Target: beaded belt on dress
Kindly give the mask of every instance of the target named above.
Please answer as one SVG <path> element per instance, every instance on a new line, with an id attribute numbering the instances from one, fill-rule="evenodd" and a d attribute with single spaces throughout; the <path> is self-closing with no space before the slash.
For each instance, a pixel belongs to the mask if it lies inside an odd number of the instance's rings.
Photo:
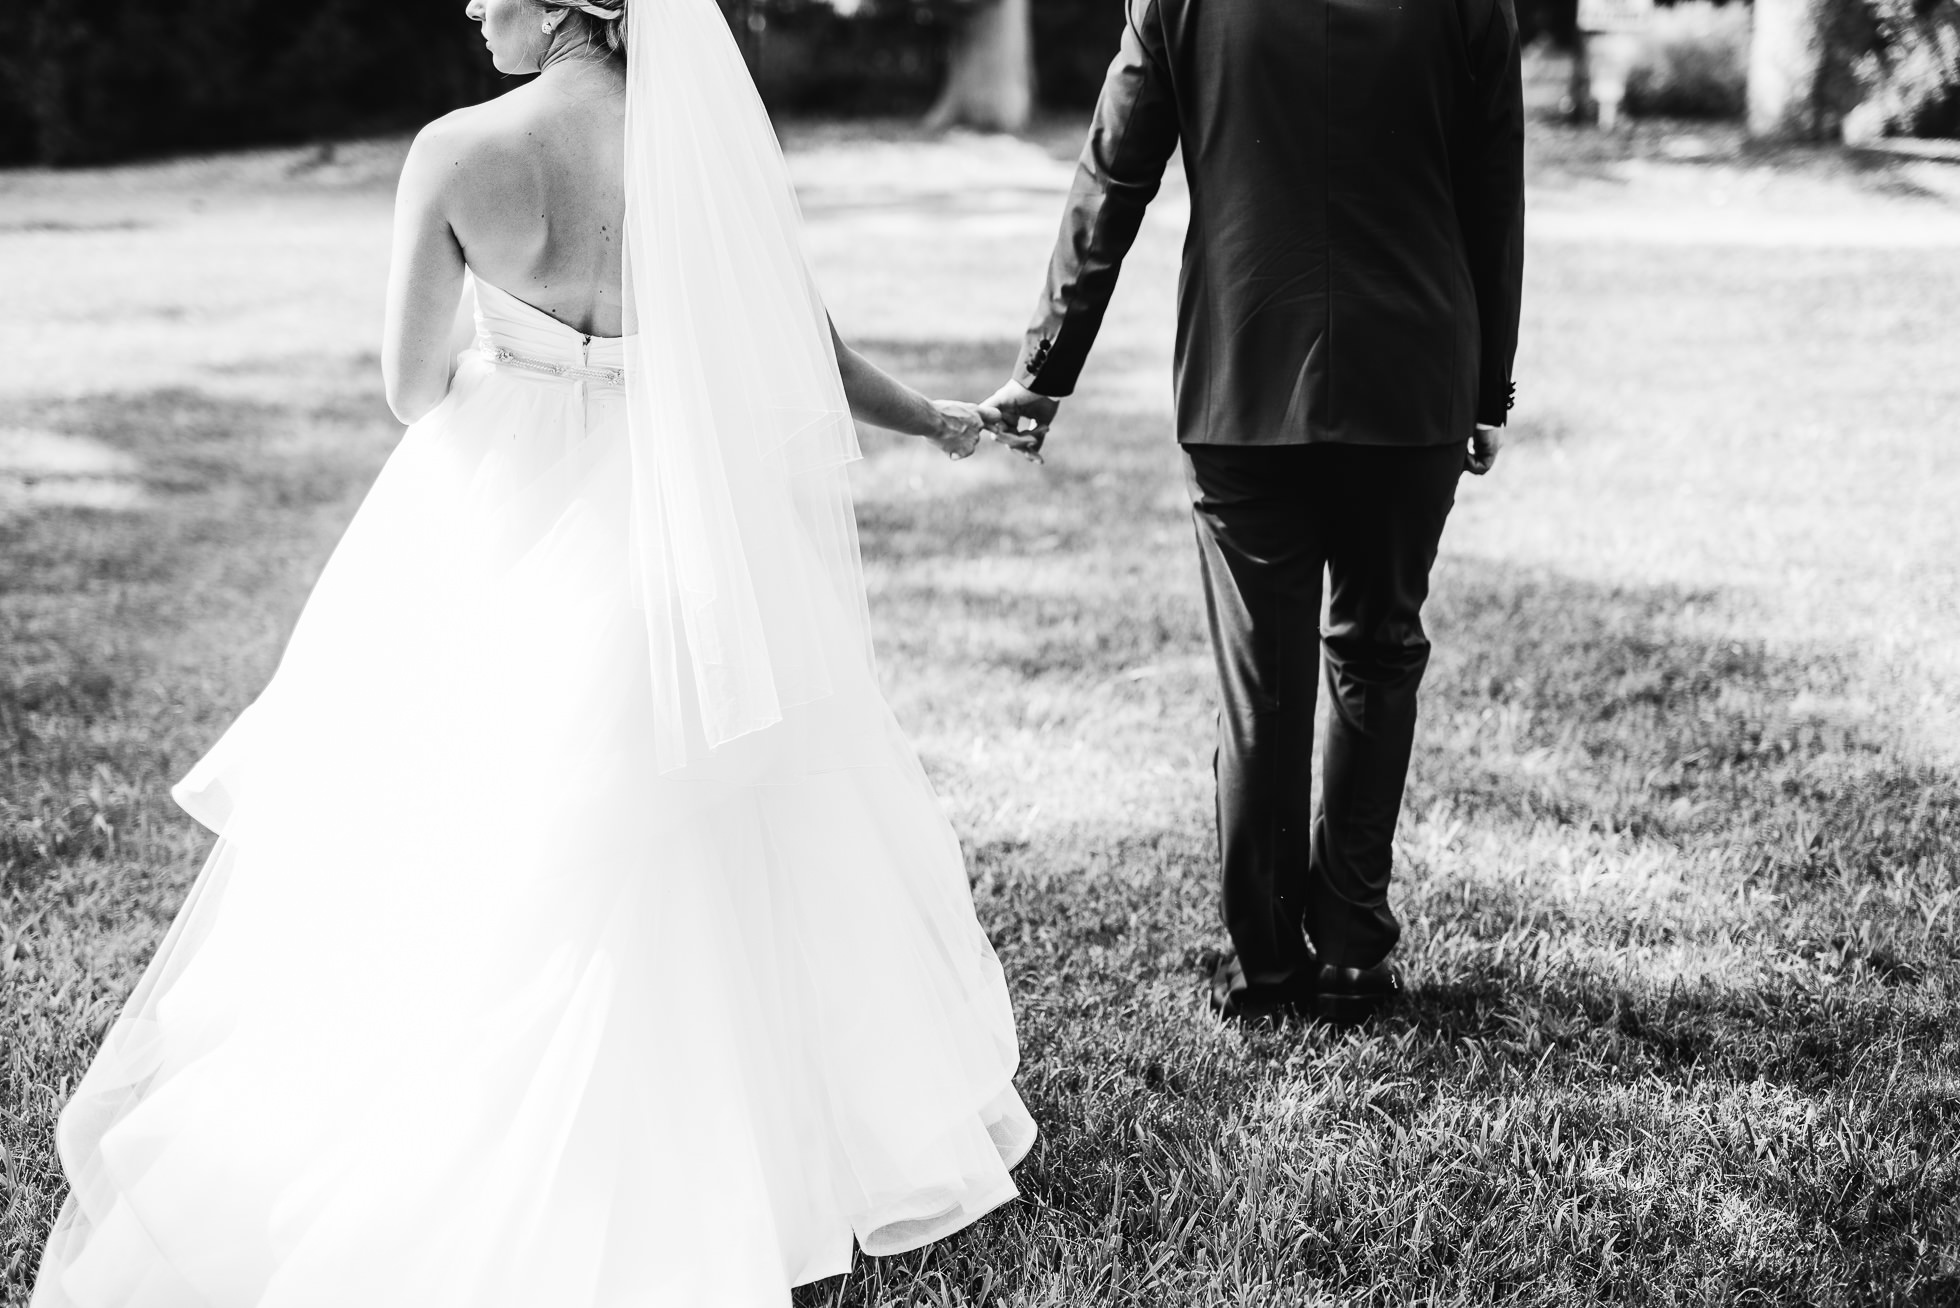
<path id="1" fill-rule="evenodd" d="M 624 386 L 625 370 L 549 361 L 518 354 L 502 346 L 488 345 L 479 348 L 493 362 L 577 381 L 595 381 L 617 386 Z"/>

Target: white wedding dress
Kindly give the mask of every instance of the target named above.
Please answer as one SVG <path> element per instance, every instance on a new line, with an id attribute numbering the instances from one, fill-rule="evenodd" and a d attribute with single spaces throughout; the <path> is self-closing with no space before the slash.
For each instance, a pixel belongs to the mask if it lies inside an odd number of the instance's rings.
<path id="1" fill-rule="evenodd" d="M 442 405 L 408 431 L 322 574 L 273 682 L 174 792 L 219 838 L 205 870 L 60 1121 L 59 1147 L 73 1190 L 49 1243 L 32 1308 L 626 1308 L 784 1305 L 788 1286 L 848 1270 L 853 1239 L 872 1255 L 908 1250 L 960 1228 L 1017 1193 L 1008 1173 L 1036 1133 L 1011 1084 L 1018 1051 L 1003 973 L 975 917 L 958 842 L 868 670 L 836 665 L 822 711 L 784 726 L 800 764 L 761 783 L 689 779 L 657 764 L 646 621 L 638 599 L 621 340 L 592 339 L 479 281 L 478 336 Z"/>

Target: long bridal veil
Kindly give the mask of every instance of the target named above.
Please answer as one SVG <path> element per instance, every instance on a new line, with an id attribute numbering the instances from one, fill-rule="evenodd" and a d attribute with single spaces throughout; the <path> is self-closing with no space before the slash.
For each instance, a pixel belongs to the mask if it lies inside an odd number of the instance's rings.
<path id="1" fill-rule="evenodd" d="M 838 374 L 829 322 L 802 253 L 799 209 L 773 129 L 718 6 L 710 0 L 657 0 L 630 7 L 626 138 L 628 394 L 638 544 L 665 768 L 713 771 L 755 771 L 809 756 L 779 749 L 722 750 L 728 743 L 782 723 L 786 712 L 833 695 L 839 678 L 863 676 L 871 662 L 864 586 L 845 465 L 860 453 Z M 822 729 L 832 758 L 845 751 L 837 715 L 824 714 Z"/>

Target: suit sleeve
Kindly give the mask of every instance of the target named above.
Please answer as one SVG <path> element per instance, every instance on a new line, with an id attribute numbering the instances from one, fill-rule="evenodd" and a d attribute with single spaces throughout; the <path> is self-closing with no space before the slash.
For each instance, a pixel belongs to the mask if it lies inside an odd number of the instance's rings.
<path id="1" fill-rule="evenodd" d="M 1524 244 L 1524 121 L 1519 33 L 1514 0 L 1492 0 L 1481 33 L 1470 34 L 1472 87 L 1458 175 L 1457 204 L 1479 316 L 1481 351 L 1476 421 L 1503 426 L 1514 397 L 1512 372 L 1519 332 Z"/>
<path id="2" fill-rule="evenodd" d="M 1108 71 L 1067 204 L 1044 290 L 1024 342 L 1014 376 L 1035 392 L 1054 397 L 1070 395 L 1098 332 L 1123 261 L 1137 235 L 1146 207 L 1158 191 L 1166 165 L 1178 142 L 1178 118 L 1166 60 L 1157 0 L 1128 0 L 1121 46 Z"/>

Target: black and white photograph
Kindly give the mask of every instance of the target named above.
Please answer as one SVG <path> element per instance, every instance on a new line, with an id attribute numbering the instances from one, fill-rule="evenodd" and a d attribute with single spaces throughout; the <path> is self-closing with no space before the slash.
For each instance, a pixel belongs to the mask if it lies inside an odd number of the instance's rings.
<path id="1" fill-rule="evenodd" d="M 1396 1308 L 1401 1305 L 1960 1308 L 1960 0 L 0 0 L 0 1308 Z"/>

